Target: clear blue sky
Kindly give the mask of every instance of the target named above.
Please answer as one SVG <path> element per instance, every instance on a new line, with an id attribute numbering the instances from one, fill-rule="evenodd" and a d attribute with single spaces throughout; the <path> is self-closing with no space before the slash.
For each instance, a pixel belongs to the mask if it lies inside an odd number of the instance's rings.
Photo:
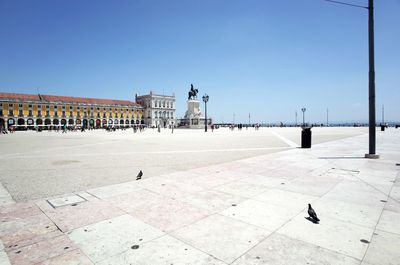
<path id="1" fill-rule="evenodd" d="M 310 122 L 325 122 L 328 107 L 331 121 L 368 121 L 368 67 L 367 10 L 334 4 L 321 0 L 162 0 L 67 0 L 61 1 L 47 0 L 0 0 L 0 92 L 36 93 L 37 86 L 42 94 L 124 99 L 134 99 L 135 93 L 145 94 L 152 90 L 158 93 L 177 94 L 177 117 L 183 116 L 186 109 L 187 93 L 192 82 L 198 89 L 200 97 L 206 92 L 210 97 L 208 106 L 209 114 L 217 121 L 232 122 L 234 112 L 236 122 L 247 122 L 249 112 L 253 122 L 293 122 L 296 109 L 301 120 L 301 107 L 307 107 L 306 120 Z M 400 121 L 400 0 L 375 0 L 376 92 L 377 121 L 381 121 L 381 105 L 385 104 L 385 119 Z M 347 0 L 352 4 L 367 5 L 368 0 Z"/>

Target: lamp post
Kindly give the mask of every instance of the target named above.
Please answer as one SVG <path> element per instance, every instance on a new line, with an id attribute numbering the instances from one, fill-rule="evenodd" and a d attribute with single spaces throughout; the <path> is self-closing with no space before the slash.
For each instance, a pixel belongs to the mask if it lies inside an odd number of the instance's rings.
<path id="1" fill-rule="evenodd" d="M 305 114 L 306 108 L 302 108 L 301 110 L 303 114 L 303 128 L 305 125 Z"/>
<path id="2" fill-rule="evenodd" d="M 326 125 L 328 128 L 329 124 L 329 110 L 327 107 L 326 113 L 326 117 L 327 115 L 326 120 L 327 120 Z"/>
<path id="3" fill-rule="evenodd" d="M 207 132 L 207 127 L 208 123 L 207 116 L 207 103 L 209 99 L 209 97 L 206 93 L 202 98 L 204 103 L 205 103 L 205 132 Z"/>
<path id="4" fill-rule="evenodd" d="M 324 0 L 326 1 L 344 5 L 366 9 L 368 10 L 368 37 L 369 59 L 369 120 L 369 153 L 364 155 L 367 158 L 379 158 L 379 155 L 376 154 L 376 125 L 375 102 L 375 71 L 374 48 L 374 0 L 368 0 L 368 6 L 362 6 L 331 0 Z"/>

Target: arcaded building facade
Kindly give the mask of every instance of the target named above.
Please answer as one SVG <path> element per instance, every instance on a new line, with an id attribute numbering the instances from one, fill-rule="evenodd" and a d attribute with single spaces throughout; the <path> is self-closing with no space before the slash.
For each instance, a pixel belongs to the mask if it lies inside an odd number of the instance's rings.
<path id="1" fill-rule="evenodd" d="M 0 93 L 0 128 L 5 128 L 7 129 L 11 126 L 27 128 L 34 128 L 38 127 L 45 128 L 52 128 L 67 125 L 88 128 L 117 127 L 132 127 L 136 125 L 144 124 L 143 113 L 144 108 L 139 104 L 133 101 L 74 97 L 33 94 Z"/>

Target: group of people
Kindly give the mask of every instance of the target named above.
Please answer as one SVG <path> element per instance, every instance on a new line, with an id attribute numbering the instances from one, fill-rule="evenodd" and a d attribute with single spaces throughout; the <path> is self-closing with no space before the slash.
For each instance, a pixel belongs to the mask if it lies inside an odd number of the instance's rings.
<path id="1" fill-rule="evenodd" d="M 13 133 L 16 131 L 15 126 L 10 125 L 8 128 L 8 130 L 3 126 L 0 127 L 0 134 L 4 134 Z"/>

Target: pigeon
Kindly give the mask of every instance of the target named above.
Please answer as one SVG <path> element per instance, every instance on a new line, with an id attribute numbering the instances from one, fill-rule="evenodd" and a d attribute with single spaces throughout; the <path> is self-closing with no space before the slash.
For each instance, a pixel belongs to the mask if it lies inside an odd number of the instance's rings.
<path id="1" fill-rule="evenodd" d="M 313 221 L 317 223 L 318 222 L 321 220 L 317 217 L 317 215 L 314 210 L 311 206 L 311 204 L 308 204 L 308 213 L 310 217 Z"/>
<path id="2" fill-rule="evenodd" d="M 137 176 L 136 180 L 140 180 L 143 175 L 143 171 L 142 173 L 141 169 Z"/>

